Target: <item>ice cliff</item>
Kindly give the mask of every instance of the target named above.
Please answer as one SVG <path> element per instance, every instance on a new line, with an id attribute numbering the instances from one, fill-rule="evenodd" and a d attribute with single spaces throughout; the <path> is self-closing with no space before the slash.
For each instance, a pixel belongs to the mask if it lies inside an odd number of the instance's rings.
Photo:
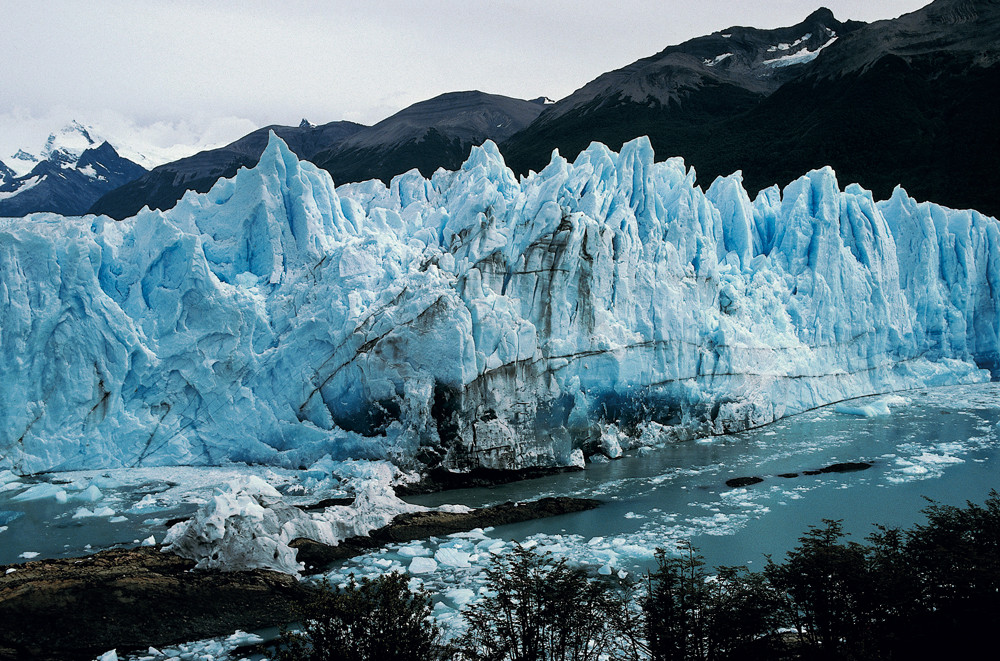
<path id="1" fill-rule="evenodd" d="M 704 192 L 679 158 L 656 163 L 647 139 L 631 141 L 617 154 L 596 143 L 570 164 L 556 154 L 542 172 L 516 180 L 491 142 L 475 149 L 461 169 L 424 178 L 414 171 L 395 178 L 388 187 L 377 181 L 336 187 L 326 173 L 298 159 L 273 135 L 258 165 L 200 195 L 190 193 L 170 212 L 144 211 L 121 223 L 102 217 L 66 218 L 45 214 L 0 221 L 0 467 L 23 473 L 53 469 L 246 461 L 305 466 L 321 456 L 387 458 L 414 465 L 515 467 L 571 463 L 587 453 L 645 439 L 734 431 L 844 398 L 913 387 L 987 379 L 1000 368 L 1000 233 L 996 219 L 911 200 L 900 188 L 884 203 L 854 184 L 841 191 L 832 169 L 813 170 L 781 191 L 767 188 L 751 201 L 738 174 L 718 179 Z"/>

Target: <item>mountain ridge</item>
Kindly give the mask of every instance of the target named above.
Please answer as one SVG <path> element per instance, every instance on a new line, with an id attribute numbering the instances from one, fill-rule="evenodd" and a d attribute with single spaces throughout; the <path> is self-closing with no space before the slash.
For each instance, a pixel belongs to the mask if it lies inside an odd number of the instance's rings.
<path id="1" fill-rule="evenodd" d="M 119 219 L 133 215 L 144 206 L 159 209 L 170 209 L 188 189 L 206 193 L 216 180 L 233 176 L 240 167 L 253 167 L 267 142 L 268 131 L 274 130 L 298 157 L 316 162 L 329 171 L 338 183 L 378 178 L 388 182 L 392 177 L 415 167 L 428 175 L 439 167 L 458 167 L 468 155 L 470 148 L 488 139 L 507 137 L 528 124 L 544 107 L 542 100 L 528 101 L 474 91 L 447 93 L 412 105 L 370 127 L 350 122 L 333 122 L 317 127 L 305 121 L 297 126 L 270 126 L 259 129 L 228 145 L 154 168 L 150 173 L 96 201 L 89 211 Z"/>
<path id="2" fill-rule="evenodd" d="M 110 191 L 96 200 L 88 207 L 87 212 L 100 215 L 106 215 L 119 220 L 135 214 L 144 206 L 163 210 L 172 208 L 188 189 L 200 193 L 208 192 L 218 179 L 233 177 L 241 167 L 254 167 L 266 145 L 271 130 L 280 136 L 299 157 L 308 159 L 327 144 L 338 141 L 360 129 L 364 126 L 353 122 L 339 121 L 317 126 L 304 121 L 297 126 L 270 125 L 256 130 L 222 147 L 204 151 L 157 167 L 125 185 Z"/>
<path id="3" fill-rule="evenodd" d="M 419 102 L 374 125 L 349 132 L 308 154 L 293 143 L 286 129 L 279 130 L 297 155 L 313 160 L 331 173 L 337 184 L 377 178 L 385 181 L 414 167 L 427 177 L 438 167 L 458 168 L 473 146 L 488 138 L 498 143 L 509 165 L 520 175 L 547 166 L 553 148 L 572 158 L 595 140 L 615 147 L 644 134 L 659 154 L 683 156 L 707 182 L 740 170 L 749 189 L 758 190 L 787 183 L 801 172 L 828 165 L 885 199 L 900 182 L 918 199 L 931 199 L 955 208 L 974 208 L 1000 215 L 1000 174 L 990 158 L 1000 147 L 1000 130 L 990 107 L 1000 99 L 1000 50 L 993 35 L 1000 33 L 998 0 L 938 0 L 915 12 L 869 24 L 838 20 L 829 9 L 820 7 L 794 26 L 769 29 L 735 26 L 683 42 L 592 80 L 556 103 L 515 100 L 479 92 L 454 92 Z M 90 210 L 123 219 L 145 205 L 169 209 L 187 188 L 205 192 L 219 176 L 232 176 L 238 167 L 252 165 L 259 149 L 253 155 L 241 154 L 194 175 L 172 164 L 100 199 Z M 498 109 L 497 115 L 471 113 L 462 125 L 462 106 L 478 103 Z M 448 109 L 443 120 L 423 111 L 437 104 Z M 255 132 L 261 146 L 266 129 Z"/>

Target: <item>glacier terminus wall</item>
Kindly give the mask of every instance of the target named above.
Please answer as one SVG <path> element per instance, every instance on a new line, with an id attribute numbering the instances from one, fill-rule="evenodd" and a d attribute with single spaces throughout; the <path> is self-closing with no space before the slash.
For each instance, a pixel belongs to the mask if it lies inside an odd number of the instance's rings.
<path id="1" fill-rule="evenodd" d="M 61 469 L 247 461 L 299 466 L 325 456 L 387 458 L 407 466 L 516 468 L 576 463 L 598 449 L 614 457 L 622 445 L 737 431 L 844 398 L 917 387 L 984 380 L 1000 373 L 1000 232 L 996 219 L 911 200 L 901 188 L 879 204 L 856 184 L 841 190 L 832 169 L 816 169 L 783 189 L 770 188 L 751 199 L 737 174 L 718 179 L 704 192 L 679 158 L 656 163 L 648 140 L 637 138 L 616 154 L 596 142 L 571 164 L 555 153 L 545 170 L 518 181 L 491 142 L 475 149 L 460 171 L 438 171 L 429 181 L 413 170 L 386 185 L 375 181 L 336 187 L 325 172 L 296 158 L 274 135 L 259 164 L 164 212 L 146 210 L 121 223 L 102 217 L 65 218 L 47 214 L 0 220 L 0 467 L 23 473 Z"/>

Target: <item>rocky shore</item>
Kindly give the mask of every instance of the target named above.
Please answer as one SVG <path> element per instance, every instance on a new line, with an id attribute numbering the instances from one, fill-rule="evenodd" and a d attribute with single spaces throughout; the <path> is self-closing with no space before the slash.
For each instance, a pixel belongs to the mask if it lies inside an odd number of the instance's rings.
<path id="1" fill-rule="evenodd" d="M 311 595 L 311 588 L 289 575 L 263 570 L 234 572 L 192 571 L 193 562 L 153 548 L 106 550 L 84 558 L 42 560 L 0 567 L 0 661 L 31 659 L 42 661 L 89 660 L 110 648 L 138 650 L 233 633 L 237 629 L 248 630 L 294 622 L 297 607 Z M 408 541 L 484 527 L 495 526 L 595 508 L 600 502 L 588 499 L 548 498 L 524 503 L 507 503 L 463 513 L 429 512 L 402 515 L 369 536 L 351 538 L 334 547 L 299 539 L 294 544 L 306 566 L 314 568 L 374 550 L 387 543 Z"/>

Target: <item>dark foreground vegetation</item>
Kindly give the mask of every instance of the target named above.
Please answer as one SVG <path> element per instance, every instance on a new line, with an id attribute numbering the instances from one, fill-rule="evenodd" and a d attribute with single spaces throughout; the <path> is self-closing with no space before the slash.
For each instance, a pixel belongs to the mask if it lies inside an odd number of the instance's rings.
<path id="1" fill-rule="evenodd" d="M 984 505 L 949 506 L 932 502 L 924 511 L 926 522 L 905 530 L 880 527 L 863 542 L 848 541 L 839 521 L 829 520 L 808 530 L 781 563 L 769 558 L 762 572 L 750 572 L 744 567 L 719 567 L 710 572 L 695 549 L 685 544 L 676 553 L 658 550 L 658 567 L 638 586 L 592 575 L 563 561 L 524 549 L 497 560 L 488 572 L 488 594 L 465 612 L 466 632 L 447 644 L 430 618 L 430 595 L 410 590 L 406 576 L 393 574 L 325 591 L 304 617 L 304 630 L 285 634 L 281 661 L 335 659 L 356 660 L 463 659 L 487 661 L 622 660 L 884 659 L 965 658 L 989 650 L 1000 619 L 1000 494 L 992 490 Z"/>

